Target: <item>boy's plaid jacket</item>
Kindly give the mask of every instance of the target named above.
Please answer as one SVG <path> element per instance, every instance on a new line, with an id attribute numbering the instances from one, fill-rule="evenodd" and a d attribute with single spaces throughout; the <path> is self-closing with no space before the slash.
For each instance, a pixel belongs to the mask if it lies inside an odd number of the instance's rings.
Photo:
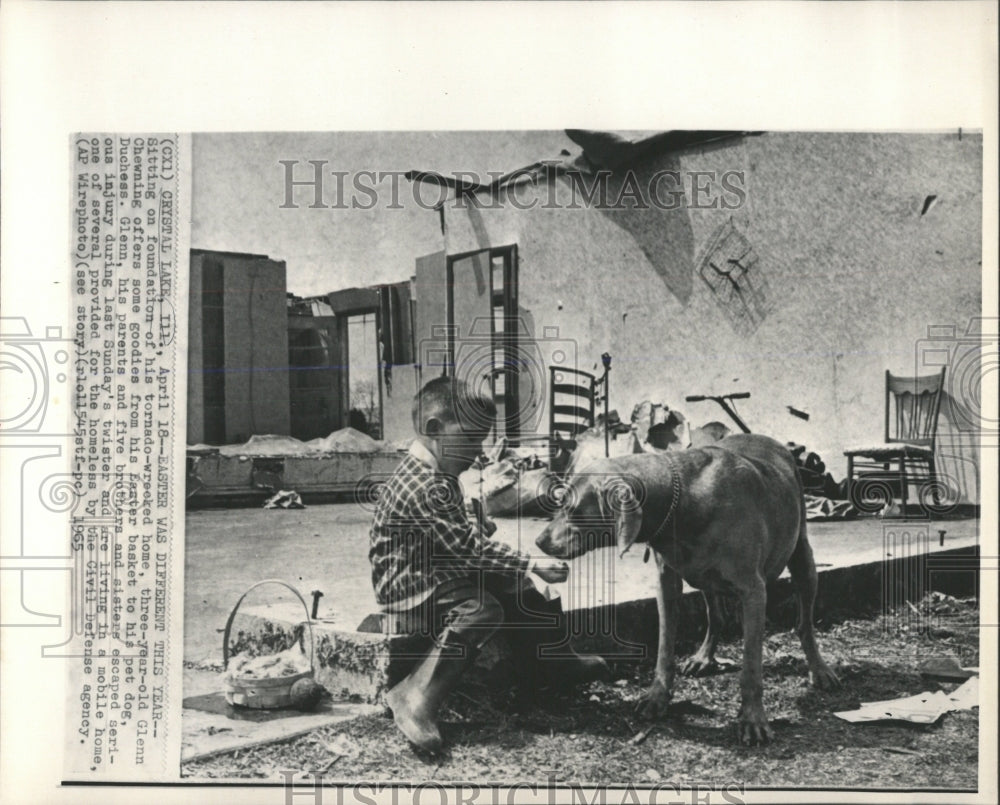
<path id="1" fill-rule="evenodd" d="M 388 482 L 381 488 L 371 528 L 369 557 L 372 567 L 372 578 L 377 602 L 386 609 L 401 611 L 413 608 L 428 598 L 440 583 L 477 575 L 479 571 L 522 574 L 528 570 L 530 559 L 528 555 L 502 543 L 483 537 L 478 527 L 467 516 L 458 479 L 435 470 L 433 455 L 417 441 Z"/>

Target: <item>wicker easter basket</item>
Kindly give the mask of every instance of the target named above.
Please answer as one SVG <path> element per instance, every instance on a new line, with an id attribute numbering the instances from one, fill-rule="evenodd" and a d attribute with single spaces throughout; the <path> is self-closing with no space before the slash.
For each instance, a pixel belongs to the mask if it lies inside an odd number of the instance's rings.
<path id="1" fill-rule="evenodd" d="M 232 625 L 240 605 L 249 593 L 258 587 L 267 584 L 276 584 L 286 587 L 297 597 L 306 613 L 306 623 L 309 629 L 310 649 L 309 660 L 311 669 L 296 674 L 272 678 L 260 678 L 248 676 L 227 675 L 225 697 L 229 704 L 254 709 L 275 709 L 296 705 L 298 697 L 294 695 L 292 689 L 296 682 L 305 679 L 313 680 L 315 675 L 315 642 L 308 607 L 300 593 L 291 585 L 279 579 L 268 579 L 256 583 L 246 590 L 237 602 L 229 616 L 224 629 L 223 644 L 224 669 L 228 669 L 229 658 L 229 639 Z"/>

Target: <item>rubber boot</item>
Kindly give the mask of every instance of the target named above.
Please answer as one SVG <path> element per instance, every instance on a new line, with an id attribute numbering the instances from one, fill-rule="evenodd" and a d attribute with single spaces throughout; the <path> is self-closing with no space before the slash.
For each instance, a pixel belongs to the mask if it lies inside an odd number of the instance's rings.
<path id="1" fill-rule="evenodd" d="M 599 680 L 606 681 L 612 676 L 607 662 L 600 656 L 578 654 L 566 640 L 567 634 L 566 617 L 559 601 L 541 603 L 532 601 L 533 607 L 559 617 L 558 623 L 550 628 L 523 628 L 510 635 L 510 643 L 515 655 L 515 661 L 521 669 L 523 686 L 530 689 L 545 686 L 564 688 Z M 543 646 L 549 647 L 546 652 L 551 656 L 540 655 Z"/>
<path id="2" fill-rule="evenodd" d="M 568 652 L 569 656 L 547 658 L 543 657 L 539 661 L 542 665 L 543 671 L 542 678 L 546 685 L 561 687 L 570 687 L 585 684 L 594 681 L 608 681 L 611 677 L 611 671 L 606 661 L 600 655 L 587 655 L 579 654 L 569 646 L 564 646 L 561 650 Z"/>
<path id="3" fill-rule="evenodd" d="M 463 672 L 473 661 L 477 652 L 473 646 L 464 642 L 457 635 L 446 632 L 434 645 L 429 653 L 411 673 L 386 694 L 386 701 L 393 714 L 395 724 L 411 743 L 418 748 L 428 752 L 438 752 L 442 746 L 442 740 L 437 723 L 438 710 L 450 691 L 455 687 Z"/>

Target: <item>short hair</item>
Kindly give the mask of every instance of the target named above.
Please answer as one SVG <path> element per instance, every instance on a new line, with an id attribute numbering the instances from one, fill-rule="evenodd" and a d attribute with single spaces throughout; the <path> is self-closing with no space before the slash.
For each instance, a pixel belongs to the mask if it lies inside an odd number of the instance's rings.
<path id="1" fill-rule="evenodd" d="M 464 427 L 475 429 L 481 427 L 483 431 L 487 431 L 493 426 L 497 411 L 493 400 L 472 390 L 465 381 L 447 376 L 440 376 L 427 382 L 414 397 L 411 412 L 413 424 L 416 433 L 423 435 L 425 423 L 429 418 L 434 417 L 449 423 L 459 423 Z"/>

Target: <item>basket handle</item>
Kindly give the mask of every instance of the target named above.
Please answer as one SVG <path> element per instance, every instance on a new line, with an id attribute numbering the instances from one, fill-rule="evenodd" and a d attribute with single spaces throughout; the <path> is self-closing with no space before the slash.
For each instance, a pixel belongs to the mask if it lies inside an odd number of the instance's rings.
<path id="1" fill-rule="evenodd" d="M 254 584 L 241 595 L 233 609 L 229 615 L 224 629 L 223 644 L 224 670 L 228 667 L 229 651 L 229 639 L 232 625 L 238 610 L 243 601 L 250 592 L 259 587 L 266 584 L 277 584 L 285 587 L 297 597 L 306 613 L 306 623 L 309 629 L 310 639 L 310 667 L 315 673 L 315 664 L 314 660 L 315 644 L 313 629 L 308 607 L 304 599 L 297 589 L 288 583 L 280 579 L 265 579 Z"/>

